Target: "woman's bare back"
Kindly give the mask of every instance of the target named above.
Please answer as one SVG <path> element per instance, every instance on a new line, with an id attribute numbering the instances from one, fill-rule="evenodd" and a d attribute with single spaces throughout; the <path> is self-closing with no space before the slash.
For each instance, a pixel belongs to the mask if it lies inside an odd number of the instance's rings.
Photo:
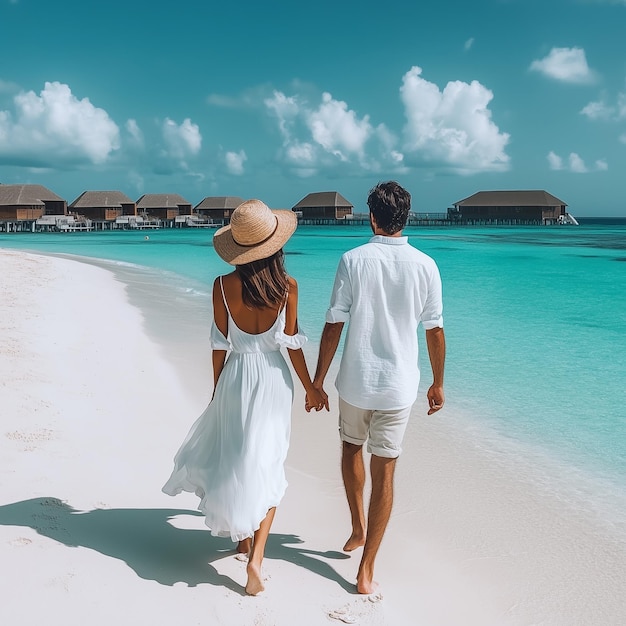
<path id="1" fill-rule="evenodd" d="M 243 301 L 242 296 L 242 283 L 240 278 L 235 271 L 222 277 L 222 283 L 227 304 L 231 314 L 233 321 L 239 329 L 249 334 L 260 334 L 270 329 L 276 321 L 278 314 L 284 303 L 271 307 L 260 308 L 247 306 Z"/>

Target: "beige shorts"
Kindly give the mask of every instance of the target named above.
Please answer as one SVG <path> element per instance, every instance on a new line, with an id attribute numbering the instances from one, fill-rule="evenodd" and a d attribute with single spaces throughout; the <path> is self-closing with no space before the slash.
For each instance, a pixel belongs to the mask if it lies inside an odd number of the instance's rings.
<path id="1" fill-rule="evenodd" d="M 402 450 L 401 445 L 408 422 L 411 410 L 411 406 L 399 409 L 389 410 L 375 410 L 358 408 L 339 398 L 339 430 L 342 441 L 362 446 L 367 440 L 367 448 L 368 452 L 377 456 L 388 458 L 395 458 L 399 456 Z"/>

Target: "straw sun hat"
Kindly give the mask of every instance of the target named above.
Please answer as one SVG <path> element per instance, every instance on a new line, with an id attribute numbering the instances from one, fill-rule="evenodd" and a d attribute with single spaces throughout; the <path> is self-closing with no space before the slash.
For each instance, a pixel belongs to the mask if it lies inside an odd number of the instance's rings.
<path id="1" fill-rule="evenodd" d="M 215 234 L 213 240 L 214 248 L 221 258 L 231 265 L 241 265 L 269 257 L 281 249 L 297 228 L 297 215 L 291 210 L 272 210 L 260 200 L 252 199 L 244 202 L 235 209 L 231 216 L 230 224 L 219 229 Z"/>

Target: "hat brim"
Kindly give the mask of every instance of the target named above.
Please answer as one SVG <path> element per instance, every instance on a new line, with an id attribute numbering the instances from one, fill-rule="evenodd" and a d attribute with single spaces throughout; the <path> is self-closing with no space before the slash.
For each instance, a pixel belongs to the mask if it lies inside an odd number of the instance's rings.
<path id="1" fill-rule="evenodd" d="M 232 265 L 243 265 L 255 261 L 270 257 L 282 248 L 296 230 L 297 226 L 297 215 L 291 210 L 271 210 L 277 219 L 276 229 L 270 237 L 259 244 L 248 246 L 243 246 L 237 243 L 233 238 L 230 224 L 218 229 L 213 238 L 213 244 L 217 253 L 223 260 Z"/>

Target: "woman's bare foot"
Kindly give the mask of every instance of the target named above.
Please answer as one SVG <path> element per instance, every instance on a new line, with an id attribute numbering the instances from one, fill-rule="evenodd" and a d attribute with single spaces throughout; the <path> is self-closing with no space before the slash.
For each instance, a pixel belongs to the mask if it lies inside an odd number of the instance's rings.
<path id="1" fill-rule="evenodd" d="M 356 532 L 354 530 L 352 534 L 342 549 L 347 552 L 352 551 L 357 548 L 362 547 L 365 543 L 365 536 L 364 532 Z"/>
<path id="2" fill-rule="evenodd" d="M 265 589 L 262 578 L 260 568 L 254 564 L 248 562 L 247 568 L 248 580 L 245 588 L 246 592 L 250 595 L 256 595 L 261 592 Z"/>
<path id="3" fill-rule="evenodd" d="M 251 550 L 252 546 L 252 538 L 247 538 L 238 542 L 237 548 L 236 549 L 237 553 L 242 554 L 248 555 Z"/>

